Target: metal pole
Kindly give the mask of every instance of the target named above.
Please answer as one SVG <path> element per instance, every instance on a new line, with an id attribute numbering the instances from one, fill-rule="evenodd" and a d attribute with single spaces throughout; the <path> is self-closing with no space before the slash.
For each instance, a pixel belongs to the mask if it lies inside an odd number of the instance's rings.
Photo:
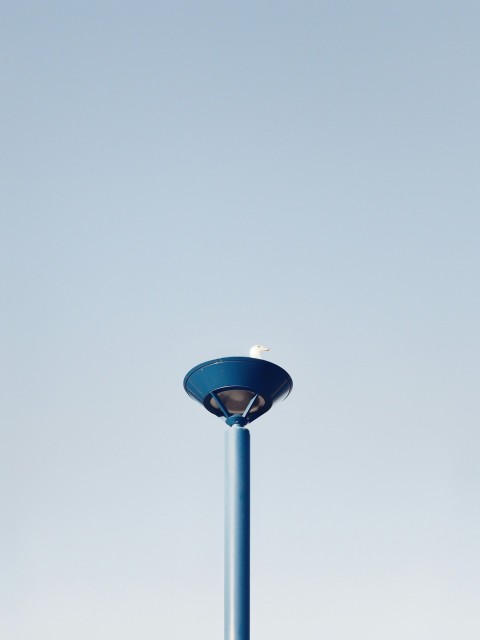
<path id="1" fill-rule="evenodd" d="M 225 436 L 225 590 L 224 613 L 224 640 L 249 640 L 250 614 L 250 475 L 250 435 L 249 430 L 237 424 L 226 429 Z"/>

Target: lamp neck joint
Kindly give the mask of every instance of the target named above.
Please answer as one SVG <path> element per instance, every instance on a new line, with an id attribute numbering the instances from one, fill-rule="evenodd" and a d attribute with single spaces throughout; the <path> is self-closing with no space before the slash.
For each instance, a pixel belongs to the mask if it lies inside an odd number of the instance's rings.
<path id="1" fill-rule="evenodd" d="M 231 426 L 235 425 L 241 427 L 247 426 L 248 422 L 247 418 L 239 414 L 235 414 L 230 416 L 226 419 L 226 425 Z"/>

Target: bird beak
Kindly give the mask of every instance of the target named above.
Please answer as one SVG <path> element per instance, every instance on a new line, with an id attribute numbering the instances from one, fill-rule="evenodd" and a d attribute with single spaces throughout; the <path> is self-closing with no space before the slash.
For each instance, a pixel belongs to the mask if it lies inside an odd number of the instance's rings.
<path id="1" fill-rule="evenodd" d="M 270 351 L 270 348 L 266 347 L 262 347 L 262 351 Z"/>

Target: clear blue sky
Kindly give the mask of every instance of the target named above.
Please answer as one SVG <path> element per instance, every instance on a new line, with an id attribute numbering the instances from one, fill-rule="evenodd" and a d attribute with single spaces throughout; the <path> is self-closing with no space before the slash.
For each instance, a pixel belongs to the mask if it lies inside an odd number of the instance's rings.
<path id="1" fill-rule="evenodd" d="M 243 355 L 257 341 L 272 347 L 268 357 L 288 370 L 295 381 L 293 395 L 252 426 L 252 638 L 345 640 L 477 640 L 480 633 L 479 399 L 480 5 L 475 2 L 4 2 L 0 11 L 1 131 L 0 191 L 2 292 L 1 513 L 0 635 L 6 640 L 219 639 L 223 632 L 223 423 L 200 409 L 182 390 L 183 375 L 195 364 L 218 356 Z"/>

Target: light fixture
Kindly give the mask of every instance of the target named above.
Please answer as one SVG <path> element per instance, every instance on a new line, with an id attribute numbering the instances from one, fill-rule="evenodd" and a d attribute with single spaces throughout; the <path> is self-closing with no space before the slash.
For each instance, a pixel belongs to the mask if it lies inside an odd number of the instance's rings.
<path id="1" fill-rule="evenodd" d="M 245 357 L 227 357 L 205 362 L 191 369 L 184 378 L 184 387 L 189 396 L 203 404 L 207 410 L 216 415 L 225 418 L 228 424 L 250 423 L 268 411 L 276 401 L 286 398 L 292 388 L 292 379 L 286 371 L 272 362 L 255 358 Z M 237 421 L 236 416 L 242 417 Z"/>
<path id="2" fill-rule="evenodd" d="M 287 397 L 293 385 L 290 375 L 283 369 L 270 361 L 247 357 L 225 357 L 199 364 L 188 372 L 184 380 L 184 387 L 189 396 L 202 404 L 211 413 L 224 419 L 228 426 L 225 432 L 225 565 L 224 640 L 249 640 L 250 634 L 250 433 L 246 426 L 268 411 L 274 403 Z"/>

